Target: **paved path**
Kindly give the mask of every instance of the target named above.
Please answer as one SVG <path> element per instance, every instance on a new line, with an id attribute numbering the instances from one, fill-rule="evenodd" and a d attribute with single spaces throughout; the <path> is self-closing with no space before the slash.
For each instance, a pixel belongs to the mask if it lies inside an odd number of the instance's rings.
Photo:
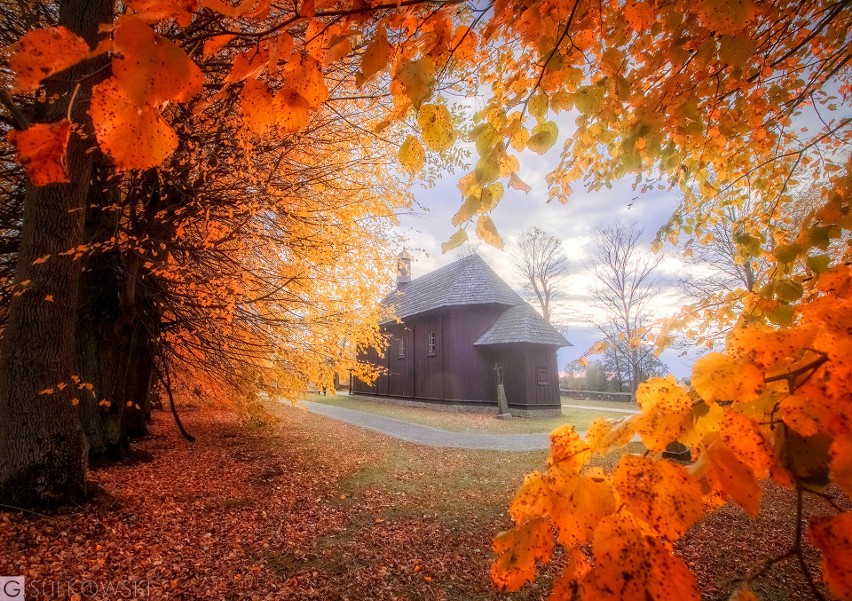
<path id="1" fill-rule="evenodd" d="M 638 414 L 641 412 L 637 410 L 627 409 L 611 408 L 580 405 L 572 404 L 562 404 L 562 407 L 566 407 L 570 408 L 599 411 L 632 414 Z"/>
<path id="2" fill-rule="evenodd" d="M 378 432 L 382 434 L 410 442 L 427 446 L 506 451 L 528 451 L 550 448 L 549 433 L 522 434 L 497 434 L 474 432 L 462 432 L 450 431 L 350 409 L 306 401 L 302 402 L 310 413 L 324 416 Z"/>

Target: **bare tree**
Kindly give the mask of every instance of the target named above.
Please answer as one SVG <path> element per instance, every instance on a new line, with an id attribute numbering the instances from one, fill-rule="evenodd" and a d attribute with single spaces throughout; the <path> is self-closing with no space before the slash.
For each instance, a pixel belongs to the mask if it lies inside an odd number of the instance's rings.
<path id="1" fill-rule="evenodd" d="M 522 233 L 518 245 L 519 255 L 516 259 L 516 268 L 525 280 L 524 286 L 531 298 L 537 300 L 541 309 L 544 319 L 550 322 L 552 317 L 552 302 L 557 293 L 557 288 L 564 280 L 568 274 L 569 264 L 563 253 L 561 240 L 556 236 L 545 232 L 538 227 L 534 226 Z"/>
<path id="2" fill-rule="evenodd" d="M 648 309 L 657 287 L 653 273 L 661 259 L 652 257 L 641 252 L 639 242 L 642 232 L 635 224 L 627 225 L 619 224 L 597 229 L 594 244 L 594 257 L 591 267 L 598 285 L 592 289 L 593 303 L 606 314 L 606 322 L 596 324 L 609 343 L 612 354 L 611 359 L 621 364 L 629 382 L 630 390 L 634 395 L 639 383 L 647 376 L 642 369 L 649 364 L 649 355 L 653 353 L 653 346 L 641 343 L 641 332 L 649 320 Z"/>
<path id="3" fill-rule="evenodd" d="M 685 257 L 685 262 L 702 269 L 694 270 L 687 270 L 680 285 L 688 297 L 700 300 L 705 299 L 721 291 L 729 292 L 740 289 L 751 291 L 764 279 L 767 263 L 755 257 L 743 257 L 736 239 L 739 214 L 735 207 L 726 207 L 724 211 L 714 223 L 707 227 L 705 243 L 690 246 L 691 255 Z"/>

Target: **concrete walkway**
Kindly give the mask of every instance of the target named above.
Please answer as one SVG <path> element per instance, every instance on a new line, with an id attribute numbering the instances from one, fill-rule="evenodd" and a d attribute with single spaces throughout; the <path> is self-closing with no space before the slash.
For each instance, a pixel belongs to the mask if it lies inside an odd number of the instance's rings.
<path id="1" fill-rule="evenodd" d="M 589 406 L 573 404 L 563 404 L 560 406 L 570 408 L 608 412 L 622 413 L 629 414 L 638 414 L 641 412 L 637 410 L 628 409 L 610 408 Z"/>
<path id="2" fill-rule="evenodd" d="M 474 432 L 462 432 L 450 431 L 359 411 L 307 401 L 301 402 L 309 412 L 351 424 L 402 440 L 427 446 L 504 451 L 530 451 L 550 448 L 549 433 L 519 434 L 497 434 Z"/>

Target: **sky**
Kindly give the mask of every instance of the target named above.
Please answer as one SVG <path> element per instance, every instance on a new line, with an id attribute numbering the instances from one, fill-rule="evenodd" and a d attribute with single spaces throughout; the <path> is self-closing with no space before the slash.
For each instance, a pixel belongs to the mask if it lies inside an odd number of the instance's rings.
<path id="1" fill-rule="evenodd" d="M 577 185 L 568 203 L 564 205 L 556 201 L 548 204 L 545 176 L 558 162 L 560 145 L 558 144 L 542 157 L 526 150 L 519 155 L 520 168 L 518 175 L 533 189 L 528 193 L 509 188 L 491 216 L 506 244 L 502 251 L 476 239 L 471 226 L 468 230 L 476 250 L 497 273 L 524 297 L 523 283 L 514 266 L 518 238 L 523 231 L 534 225 L 559 237 L 571 266 L 570 274 L 561 286 L 559 299 L 555 301 L 554 321 L 567 327 L 566 336 L 573 346 L 560 349 L 558 359 L 560 370 L 569 362 L 578 358 L 601 338 L 594 325 L 601 322 L 602 314 L 590 303 L 590 289 L 595 281 L 588 267 L 595 228 L 620 222 L 626 224 L 634 223 L 644 230 L 642 251 L 651 254 L 650 244 L 656 233 L 676 208 L 679 200 L 678 192 L 649 192 L 638 197 L 626 180 L 610 188 L 590 193 Z M 451 224 L 451 218 L 461 204 L 461 194 L 456 185 L 465 170 L 445 173 L 433 188 L 426 188 L 415 184 L 412 190 L 420 208 L 401 216 L 396 231 L 404 240 L 404 245 L 414 258 L 412 269 L 414 279 L 455 260 L 468 251 L 466 247 L 442 255 L 440 246 L 457 228 Z M 677 277 L 685 267 L 670 247 L 656 271 L 660 287 L 653 308 L 659 318 L 672 313 L 683 304 L 677 289 Z M 679 356 L 680 351 L 665 351 L 661 358 L 676 377 L 686 377 L 691 370 L 691 359 Z"/>

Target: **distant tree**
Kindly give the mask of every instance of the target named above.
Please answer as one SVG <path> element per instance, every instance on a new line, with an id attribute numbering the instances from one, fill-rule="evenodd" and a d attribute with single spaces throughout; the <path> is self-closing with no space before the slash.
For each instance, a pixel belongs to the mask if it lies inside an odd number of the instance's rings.
<path id="1" fill-rule="evenodd" d="M 615 385 L 610 376 L 606 367 L 600 362 L 591 363 L 585 367 L 581 366 L 577 360 L 567 363 L 564 369 L 565 375 L 562 379 L 561 386 L 569 390 L 608 391 L 613 390 Z"/>
<path id="2" fill-rule="evenodd" d="M 631 346 L 621 341 L 616 341 L 607 348 L 599 365 L 609 374 L 609 389 L 618 392 L 627 392 L 633 390 L 631 367 Z M 645 343 L 638 348 L 639 364 L 638 377 L 640 382 L 652 377 L 664 376 L 668 371 L 668 366 L 655 355 L 653 345 Z"/>
<path id="3" fill-rule="evenodd" d="M 629 384 L 629 391 L 634 394 L 639 383 L 643 380 L 642 369 L 653 353 L 651 346 L 641 344 L 642 333 L 648 322 L 648 308 L 657 288 L 653 273 L 660 261 L 659 257 L 655 258 L 642 253 L 639 248 L 639 240 L 643 232 L 635 225 L 618 225 L 597 229 L 591 266 L 598 285 L 592 289 L 593 303 L 604 312 L 607 320 L 596 325 L 605 337 L 613 353 L 612 360 L 618 367 L 617 371 Z"/>
<path id="4" fill-rule="evenodd" d="M 518 244 L 519 254 L 516 258 L 515 264 L 519 274 L 525 279 L 524 287 L 531 299 L 537 300 L 542 312 L 543 317 L 550 323 L 552 316 L 552 301 L 557 294 L 559 286 L 567 276 L 569 271 L 569 264 L 563 252 L 561 240 L 556 236 L 545 232 L 537 226 L 533 226 L 521 234 Z"/>

